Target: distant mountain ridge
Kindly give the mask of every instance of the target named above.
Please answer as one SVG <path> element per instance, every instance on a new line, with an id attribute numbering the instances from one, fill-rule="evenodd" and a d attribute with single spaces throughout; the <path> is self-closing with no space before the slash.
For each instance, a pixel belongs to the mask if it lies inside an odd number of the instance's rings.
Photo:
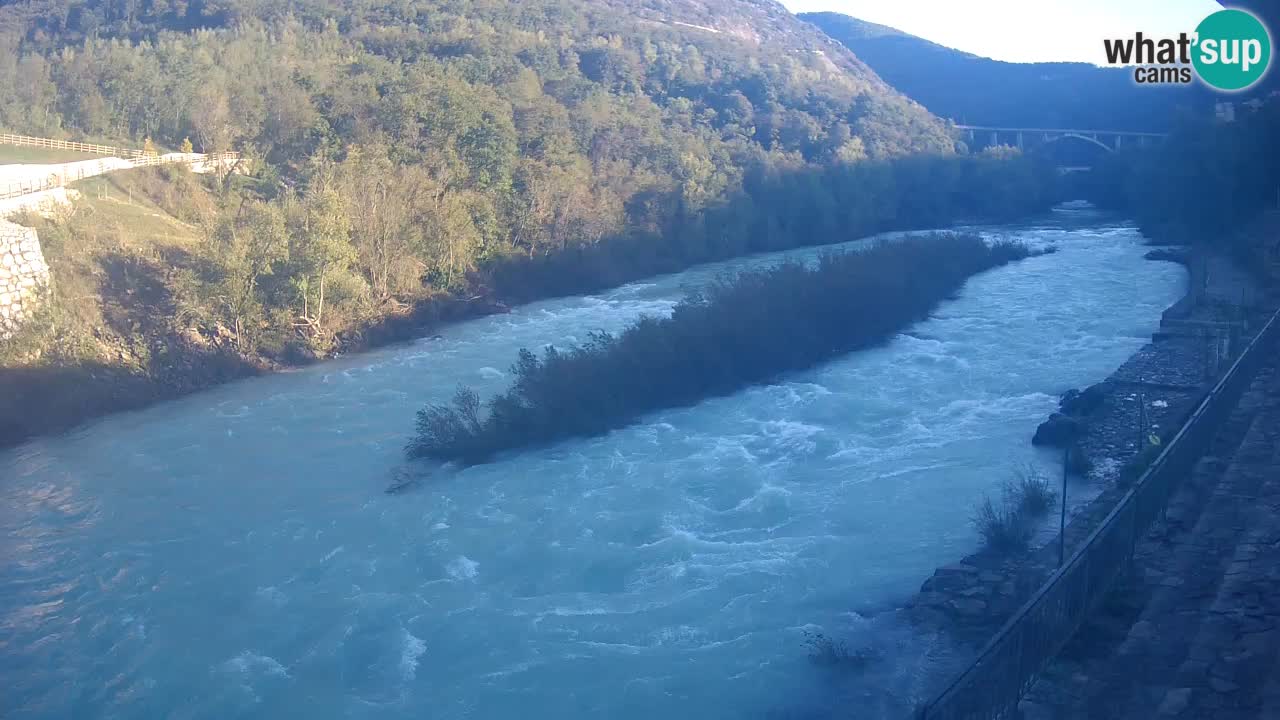
<path id="1" fill-rule="evenodd" d="M 1085 63 L 1009 63 L 954 50 L 895 29 L 832 12 L 799 14 L 853 52 L 884 80 L 936 114 L 960 124 L 1031 127 L 1062 127 L 1143 131 L 1167 131 L 1181 106 L 1203 105 L 1206 93 L 1193 86 L 1138 86 L 1128 69 L 1099 67 Z"/>

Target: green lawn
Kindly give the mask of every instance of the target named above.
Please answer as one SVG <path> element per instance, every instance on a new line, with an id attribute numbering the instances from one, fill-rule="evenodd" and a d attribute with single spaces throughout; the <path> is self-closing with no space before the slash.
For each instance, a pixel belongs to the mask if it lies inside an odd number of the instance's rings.
<path id="1" fill-rule="evenodd" d="M 0 165 L 13 164 L 43 164 L 60 163 L 98 159 L 106 156 L 80 152 L 46 148 L 4 145 L 0 145 Z"/>

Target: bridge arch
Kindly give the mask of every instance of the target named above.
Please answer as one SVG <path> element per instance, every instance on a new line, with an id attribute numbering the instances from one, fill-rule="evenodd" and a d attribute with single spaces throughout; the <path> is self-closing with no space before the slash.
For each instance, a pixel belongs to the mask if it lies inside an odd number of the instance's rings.
<path id="1" fill-rule="evenodd" d="M 1044 144 L 1050 144 L 1070 138 L 1086 142 L 1101 148 L 1108 153 L 1115 153 L 1114 148 L 1100 141 L 1095 137 L 1088 136 L 1076 133 L 1065 133 L 1047 140 Z"/>
<path id="2" fill-rule="evenodd" d="M 971 142 L 990 138 L 990 145 L 996 145 L 1002 140 L 1016 138 L 1016 144 L 1020 149 L 1030 145 L 1042 146 L 1069 138 L 1099 147 L 1112 154 L 1123 145 L 1133 141 L 1140 147 L 1167 137 L 1167 133 L 1124 130 L 1104 130 L 1069 128 L 1033 128 L 978 126 L 958 124 L 954 126 L 956 130 L 966 133 Z"/>

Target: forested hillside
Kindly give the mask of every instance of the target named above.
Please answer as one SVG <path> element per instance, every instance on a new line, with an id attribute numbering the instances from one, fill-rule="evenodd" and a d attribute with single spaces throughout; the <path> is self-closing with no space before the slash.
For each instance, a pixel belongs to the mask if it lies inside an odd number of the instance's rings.
<path id="1" fill-rule="evenodd" d="M 818 27 L 852 51 L 892 85 L 938 115 L 962 124 L 994 126 L 1105 129 L 1162 132 L 1170 127 L 1182 105 L 1213 103 L 1198 86 L 1138 86 L 1130 69 L 1100 67 L 1085 63 L 1017 63 L 1003 62 L 948 48 L 900 31 L 837 13 L 804 13 L 800 17 Z"/>
<path id="2" fill-rule="evenodd" d="M 556 294 L 576 293 L 744 253 L 839 241 L 887 229 L 944 225 L 959 217 L 1009 217 L 1044 208 L 1051 199 L 1049 175 L 1029 161 L 1007 155 L 957 156 L 947 125 L 888 86 L 852 54 L 770 0 L 361 0 L 31 0 L 0 7 L 0 129 L 28 134 L 241 152 L 252 159 L 252 175 L 205 181 L 171 172 L 148 172 L 113 191 L 151 209 L 105 225 L 115 206 L 105 202 L 39 224 L 42 236 L 57 238 L 50 260 L 56 278 L 54 314 L 25 344 L 17 362 L 101 363 L 155 377 L 158 367 L 190 369 L 192 347 L 256 366 L 295 362 L 421 331 L 433 319 Z M 132 307 L 152 295 L 165 298 L 150 321 L 103 325 L 111 303 Z M 111 299 L 113 267 L 157 291 Z M 159 212 L 178 224 L 137 230 Z"/>
<path id="3" fill-rule="evenodd" d="M 519 173 L 518 150 L 551 165 L 577 158 L 548 156 L 547 145 L 595 163 L 610 139 L 630 140 L 610 157 L 667 177 L 690 170 L 679 165 L 754 150 L 798 152 L 811 161 L 835 156 L 858 137 L 872 157 L 951 148 L 940 124 L 889 88 L 848 53 L 770 0 L 718 2 L 714 13 L 705 2 L 593 0 L 373 2 L 217 0 L 208 2 L 41 0 L 8 6 L 3 19 L 6 63 L 4 125 L 45 134 L 65 129 L 96 135 L 151 137 L 176 143 L 189 134 L 201 150 L 253 143 L 271 160 L 305 159 L 328 142 L 386 140 L 407 157 L 446 167 L 451 159 L 431 157 L 429 150 L 463 139 L 467 148 L 455 162 L 498 183 Z M 690 151 L 699 159 L 668 152 L 646 159 L 656 145 Z"/>

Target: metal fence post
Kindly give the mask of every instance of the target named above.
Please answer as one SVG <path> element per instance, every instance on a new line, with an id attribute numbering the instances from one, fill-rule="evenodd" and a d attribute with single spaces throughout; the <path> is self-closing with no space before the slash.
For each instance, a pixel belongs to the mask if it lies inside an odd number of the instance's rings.
<path id="1" fill-rule="evenodd" d="M 1064 450 L 1062 476 L 1062 484 L 1060 508 L 1060 534 L 1058 566 L 1060 569 L 1065 561 L 1065 535 L 1067 496 L 1067 484 L 1071 447 L 1069 444 Z"/>
<path id="2" fill-rule="evenodd" d="M 1220 420 L 1227 416 L 1280 335 L 1280 311 L 1276 312 L 1234 361 L 1152 463 L 1103 520 L 1044 583 L 981 649 L 974 661 L 937 696 L 920 706 L 915 717 L 939 720 L 986 720 L 1009 717 L 1037 674 L 1053 658 L 1092 609 L 1132 566 L 1137 542 L 1166 507 L 1176 480 L 1205 449 Z M 1065 482 L 1069 453 L 1064 455 L 1064 495 L 1060 513 L 1060 528 L 1065 528 Z M 1139 422 L 1145 427 L 1145 398 L 1143 394 Z M 1060 559 L 1065 555 L 1065 532 L 1060 539 Z"/>
<path id="3" fill-rule="evenodd" d="M 1146 409 L 1145 392 L 1139 393 L 1138 431 L 1139 429 L 1138 438 L 1137 449 L 1140 459 L 1142 454 L 1146 449 L 1147 423 L 1146 416 Z"/>

